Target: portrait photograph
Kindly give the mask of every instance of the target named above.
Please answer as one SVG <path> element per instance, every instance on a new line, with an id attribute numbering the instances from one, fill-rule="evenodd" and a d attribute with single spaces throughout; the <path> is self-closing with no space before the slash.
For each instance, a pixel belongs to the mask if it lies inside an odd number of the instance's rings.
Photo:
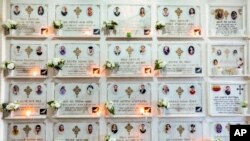
<path id="1" fill-rule="evenodd" d="M 65 131 L 64 126 L 63 123 L 62 125 L 61 123 L 58 127 L 58 131 L 60 134 L 64 133 L 64 129 Z"/>
<path id="2" fill-rule="evenodd" d="M 60 91 L 60 95 L 64 95 L 66 92 L 66 90 L 65 86 L 61 86 Z"/>
<path id="3" fill-rule="evenodd" d="M 36 89 L 36 93 L 39 95 L 43 94 L 42 93 L 42 86 L 40 85 L 38 85 Z"/>
<path id="4" fill-rule="evenodd" d="M 120 10 L 119 7 L 115 7 L 114 10 L 114 14 L 117 18 L 120 14 Z"/>
<path id="5" fill-rule="evenodd" d="M 92 7 L 88 7 L 87 10 L 87 14 L 90 18 L 93 14 L 93 10 Z"/>
<path id="6" fill-rule="evenodd" d="M 111 132 L 115 134 L 118 132 L 118 128 L 116 124 L 112 124 L 111 127 Z"/>
<path id="7" fill-rule="evenodd" d="M 42 47 L 40 46 L 38 46 L 36 50 L 36 54 L 39 56 L 41 56 L 43 52 L 42 51 Z"/>
<path id="8" fill-rule="evenodd" d="M 194 16 L 195 14 L 195 9 L 194 8 L 190 8 L 189 10 L 189 14 L 190 16 Z"/>
<path id="9" fill-rule="evenodd" d="M 196 129 L 196 126 L 193 124 L 191 124 L 190 127 L 190 133 L 195 133 Z"/>
<path id="10" fill-rule="evenodd" d="M 116 56 L 119 56 L 121 52 L 121 51 L 119 46 L 115 46 L 114 53 Z"/>
<path id="11" fill-rule="evenodd" d="M 13 93 L 14 95 L 18 95 L 19 93 L 19 86 L 18 85 L 14 85 L 13 88 Z"/>
<path id="12" fill-rule="evenodd" d="M 143 55 L 144 55 L 146 50 L 144 45 L 143 44 L 140 48 L 140 54 Z"/>
<path id="13" fill-rule="evenodd" d="M 231 93 L 231 87 L 230 86 L 226 86 L 225 89 L 225 93 L 226 95 L 230 95 Z"/>
<path id="14" fill-rule="evenodd" d="M 169 12 L 168 8 L 164 7 L 162 13 L 164 17 L 168 17 L 169 16 Z"/>
<path id="15" fill-rule="evenodd" d="M 67 7 L 63 6 L 65 7 L 62 7 L 61 14 L 63 16 L 67 16 L 68 12 Z"/>
<path id="16" fill-rule="evenodd" d="M 139 127 L 139 129 L 142 134 L 146 133 L 146 129 L 145 124 L 141 124 Z"/>
<path id="17" fill-rule="evenodd" d="M 231 16 L 232 20 L 236 20 L 237 18 L 237 12 L 236 11 L 232 11 L 231 14 Z"/>
<path id="18" fill-rule="evenodd" d="M 89 95 L 93 94 L 94 89 L 93 85 L 88 85 L 86 89 L 86 93 Z"/>
<path id="19" fill-rule="evenodd" d="M 94 50 L 93 46 L 89 46 L 88 49 L 88 50 L 87 52 L 89 56 L 92 56 L 94 54 Z"/>
<path id="20" fill-rule="evenodd" d="M 169 89 L 168 85 L 163 85 L 163 86 L 162 90 L 163 94 L 168 94 L 169 93 Z"/>
<path id="21" fill-rule="evenodd" d="M 146 8 L 142 7 L 141 6 L 140 11 L 139 13 L 140 17 L 144 17 L 145 15 L 145 9 Z"/>
<path id="22" fill-rule="evenodd" d="M 17 136 L 19 134 L 19 130 L 17 125 L 14 125 L 12 129 L 12 135 Z"/>
<path id="23" fill-rule="evenodd" d="M 169 55 L 170 51 L 170 50 L 169 46 L 164 46 L 163 48 L 163 52 L 165 55 Z"/>
<path id="24" fill-rule="evenodd" d="M 20 14 L 21 11 L 20 10 L 19 6 L 17 4 L 14 8 L 14 12 L 13 10 L 14 15 L 16 15 L 16 16 Z"/>
<path id="25" fill-rule="evenodd" d="M 196 92 L 194 85 L 191 85 L 189 91 L 191 95 L 194 95 Z"/>
<path id="26" fill-rule="evenodd" d="M 42 16 L 44 14 L 44 10 L 43 6 L 39 6 L 38 9 L 38 15 Z"/>
<path id="27" fill-rule="evenodd" d="M 215 19 L 219 20 L 223 20 L 224 18 L 224 10 L 222 9 L 216 9 L 215 12 Z"/>
<path id="28" fill-rule="evenodd" d="M 65 46 L 61 46 L 59 51 L 60 55 L 65 55 L 66 54 L 66 50 Z"/>
<path id="29" fill-rule="evenodd" d="M 90 124 L 88 126 L 88 134 L 92 134 L 93 130 L 93 126 L 94 125 Z"/>
<path id="30" fill-rule="evenodd" d="M 171 130 L 171 125 L 170 124 L 166 124 L 165 127 L 165 133 L 169 133 Z"/>
<path id="31" fill-rule="evenodd" d="M 35 131 L 34 131 L 36 135 L 39 135 L 40 134 L 42 129 L 41 130 L 41 125 L 36 125 L 35 127 Z"/>
<path id="32" fill-rule="evenodd" d="M 146 92 L 145 85 L 143 83 L 140 87 L 140 92 L 141 94 L 145 94 Z"/>
<path id="33" fill-rule="evenodd" d="M 194 47 L 193 46 L 189 46 L 188 51 L 189 55 L 194 55 L 195 51 Z"/>
<path id="34" fill-rule="evenodd" d="M 118 92 L 118 85 L 113 85 L 113 94 L 117 94 Z"/>

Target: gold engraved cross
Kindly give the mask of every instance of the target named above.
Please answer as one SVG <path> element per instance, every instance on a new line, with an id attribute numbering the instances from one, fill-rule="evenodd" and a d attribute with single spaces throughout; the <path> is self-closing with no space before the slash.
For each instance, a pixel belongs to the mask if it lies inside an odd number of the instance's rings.
<path id="1" fill-rule="evenodd" d="M 130 133 L 133 128 L 133 127 L 129 122 L 125 127 L 125 128 L 127 131 L 130 136 Z"/>
<path id="2" fill-rule="evenodd" d="M 31 127 L 30 129 L 29 125 L 26 125 L 23 129 L 24 133 L 25 132 L 27 138 L 29 134 L 30 130 L 31 132 Z"/>
<path id="3" fill-rule="evenodd" d="M 176 51 L 177 54 L 180 60 L 180 58 L 181 54 L 182 56 L 183 50 L 180 48 L 179 47 Z"/>
<path id="4" fill-rule="evenodd" d="M 129 98 L 130 98 L 131 94 L 133 93 L 133 89 L 130 87 L 129 86 L 126 90 L 126 92 Z"/>
<path id="5" fill-rule="evenodd" d="M 80 86 L 76 86 L 73 90 L 75 93 L 77 99 L 78 97 L 78 96 L 81 91 L 82 90 L 78 87 Z"/>
<path id="6" fill-rule="evenodd" d="M 226 17 L 226 20 L 229 14 L 227 10 L 224 12 L 225 19 Z"/>
<path id="7" fill-rule="evenodd" d="M 79 56 L 81 52 L 81 51 L 78 47 L 72 52 L 74 52 L 77 58 L 77 60 Z"/>
<path id="8" fill-rule="evenodd" d="M 82 11 L 79 7 L 75 7 L 77 8 L 73 11 L 76 13 L 77 17 L 78 19 L 79 17 L 79 16 Z"/>
<path id="9" fill-rule="evenodd" d="M 31 6 L 30 6 L 29 6 L 25 9 L 26 11 L 29 15 L 29 18 L 31 13 L 32 13 L 33 9 Z"/>
<path id="10" fill-rule="evenodd" d="M 75 126 L 72 130 L 74 133 L 77 139 L 78 132 L 79 133 L 81 131 L 79 127 L 77 126 Z"/>
<path id="11" fill-rule="evenodd" d="M 183 11 L 179 8 L 178 7 L 175 11 L 176 15 L 177 13 L 178 18 L 178 20 L 180 16 Z"/>
<path id="12" fill-rule="evenodd" d="M 32 54 L 33 50 L 29 45 L 25 50 L 26 54 L 27 53 L 29 59 L 31 52 Z"/>
<path id="13" fill-rule="evenodd" d="M 179 131 L 180 137 L 181 137 L 184 130 L 186 130 L 181 126 L 183 125 L 179 125 L 179 127 L 177 129 L 178 133 Z"/>
<path id="14" fill-rule="evenodd" d="M 181 87 L 177 87 L 179 88 L 175 91 L 178 93 L 179 97 L 180 99 L 181 97 L 181 96 L 184 91 Z"/>
<path id="15" fill-rule="evenodd" d="M 131 56 L 131 55 L 134 50 L 133 48 L 129 46 L 126 50 L 128 52 L 129 56 L 130 58 Z"/>
<path id="16" fill-rule="evenodd" d="M 28 99 L 29 97 L 29 96 L 32 91 L 33 90 L 29 87 L 31 86 L 27 86 L 24 90 L 25 94 L 26 93 Z"/>

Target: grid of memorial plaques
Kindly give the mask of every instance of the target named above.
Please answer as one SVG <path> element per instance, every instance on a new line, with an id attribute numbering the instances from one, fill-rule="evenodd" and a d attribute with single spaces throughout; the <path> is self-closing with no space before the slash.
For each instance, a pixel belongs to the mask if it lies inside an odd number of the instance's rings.
<path id="1" fill-rule="evenodd" d="M 6 20 L 11 19 L 18 22 L 15 35 L 6 33 L 1 47 L 6 55 L 2 60 L 15 61 L 15 70 L 11 72 L 4 72 L 2 88 L 5 90 L 3 102 L 18 102 L 21 108 L 10 115 L 4 115 L 3 119 L 6 126 L 5 141 L 104 141 L 108 136 L 110 141 L 191 141 L 207 139 L 212 140 L 229 141 L 229 126 L 237 124 L 245 124 L 249 112 L 243 113 L 241 103 L 248 100 L 248 78 L 250 74 L 248 68 L 249 61 L 248 56 L 247 24 L 246 6 L 245 1 L 239 2 L 225 2 L 226 6 L 220 3 L 191 0 L 191 3 L 174 1 L 169 3 L 159 0 L 118 1 L 104 0 L 84 1 L 76 0 L 71 2 L 67 0 L 38 1 L 24 0 L 11 0 L 6 2 Z M 64 67 L 58 72 L 46 66 L 47 62 L 53 58 L 60 58 L 65 60 Z M 56 112 L 46 104 L 52 100 L 60 102 L 61 106 Z M 53 27 L 54 20 L 61 20 L 63 27 L 60 34 Z M 105 103 L 112 101 L 115 114 L 111 114 L 106 108 Z M 156 60 L 163 62 L 166 66 L 158 70 L 154 69 Z M 110 61 L 112 65 L 119 65 L 111 70 L 104 67 L 105 61 Z M 169 103 L 167 108 L 158 108 L 159 100 Z M 112 21 L 118 24 L 109 29 L 105 24 Z"/>

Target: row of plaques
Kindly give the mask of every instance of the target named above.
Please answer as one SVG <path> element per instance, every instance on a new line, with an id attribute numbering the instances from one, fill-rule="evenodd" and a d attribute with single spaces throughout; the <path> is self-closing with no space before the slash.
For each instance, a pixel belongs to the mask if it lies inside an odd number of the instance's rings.
<path id="1" fill-rule="evenodd" d="M 143 44 L 139 43 L 116 43 L 107 45 L 107 60 L 119 64 L 119 68 L 111 71 L 107 71 L 107 76 L 149 76 L 153 74 L 154 59 L 152 59 L 153 53 L 153 46 L 148 43 Z M 173 75 L 184 76 L 202 76 L 203 72 L 203 64 L 204 60 L 202 59 L 203 53 L 202 43 L 166 43 L 157 45 L 157 59 L 160 59 L 166 62 L 166 67 L 158 76 L 169 76 Z M 54 57 L 65 59 L 65 64 L 62 69 L 61 76 L 84 76 L 89 77 L 94 76 L 96 68 L 100 74 L 100 67 L 102 68 L 103 64 L 99 63 L 104 53 L 99 44 L 91 43 L 59 43 L 55 44 L 54 53 Z M 209 76 L 231 76 L 246 75 L 247 63 L 247 46 L 244 44 L 213 44 L 208 47 L 208 72 Z M 16 68 L 14 71 L 14 76 L 22 76 L 47 75 L 46 66 L 48 59 L 48 44 L 20 44 L 10 43 L 10 60 L 15 62 Z"/>
<path id="2" fill-rule="evenodd" d="M 58 114 L 62 116 L 75 115 L 96 115 L 100 107 L 100 88 L 98 83 L 56 83 L 54 91 L 54 99 L 61 102 L 61 107 L 58 111 Z M 189 114 L 200 115 L 205 112 L 204 101 L 206 96 L 204 91 L 203 84 L 198 82 L 182 83 L 169 82 L 167 83 L 159 83 L 157 88 L 158 100 L 163 99 L 167 100 L 170 104 L 170 107 L 162 114 L 166 116 L 173 114 Z M 147 82 L 143 83 L 107 83 L 107 95 L 106 100 L 114 102 L 115 112 L 116 115 L 141 115 L 142 108 L 147 113 L 151 114 L 151 107 L 158 107 L 152 105 L 152 94 L 151 83 Z M 20 110 L 15 111 L 15 116 L 25 116 L 27 110 L 31 110 L 31 116 L 46 115 L 48 88 L 47 83 L 29 82 L 11 82 L 9 85 L 9 99 L 11 102 L 16 101 L 20 103 Z M 248 91 L 246 83 L 213 83 L 209 85 L 209 96 L 210 114 L 241 114 L 240 104 L 243 100 L 247 100 L 246 95 Z"/>
<path id="3" fill-rule="evenodd" d="M 92 4 L 59 4 L 54 7 L 55 20 L 61 20 L 63 24 L 63 35 L 68 36 L 100 36 L 101 28 L 102 24 L 100 20 L 102 11 L 100 5 Z M 170 36 L 187 37 L 200 36 L 203 26 L 201 22 L 201 13 L 200 6 L 185 6 L 163 5 L 157 5 L 157 20 L 166 26 L 162 29 L 162 33 L 158 36 L 168 37 Z M 127 32 L 131 32 L 134 37 L 145 37 L 151 35 L 151 5 L 114 5 L 107 5 L 107 19 L 108 21 L 112 20 L 118 23 L 115 29 L 115 34 L 109 36 L 125 37 Z M 240 36 L 238 37 L 244 36 L 246 31 L 245 16 L 245 10 L 244 6 L 210 6 L 208 11 L 209 23 L 209 34 L 212 36 Z M 32 4 L 10 3 L 10 18 L 19 22 L 17 30 L 19 35 L 41 35 L 41 29 L 51 26 L 48 19 L 54 14 L 50 14 L 52 9 L 49 8 L 48 4 Z"/>
<path id="4" fill-rule="evenodd" d="M 82 121 L 78 122 L 57 122 L 53 124 L 53 140 L 58 141 L 97 141 L 101 140 L 99 135 L 100 133 L 100 127 L 99 122 L 93 121 Z M 199 121 L 165 121 L 163 120 L 158 122 L 158 140 L 161 141 L 167 140 L 169 141 L 182 140 L 186 140 L 190 141 L 204 138 L 203 137 L 203 123 Z M 111 136 L 111 138 L 114 138 L 118 141 L 124 141 L 122 140 L 131 141 L 141 141 L 139 140 L 147 141 L 151 141 L 151 122 L 147 121 L 138 121 L 115 120 L 111 121 L 107 121 L 106 126 L 106 134 Z M 33 140 L 46 141 L 46 124 L 42 122 L 35 122 L 33 123 L 8 123 L 8 136 L 11 141 L 26 140 Z M 244 124 L 244 122 L 231 121 L 229 122 L 223 121 L 219 122 L 209 122 L 209 131 L 211 138 L 215 139 L 219 139 L 222 141 L 229 141 L 229 131 L 230 125 Z"/>

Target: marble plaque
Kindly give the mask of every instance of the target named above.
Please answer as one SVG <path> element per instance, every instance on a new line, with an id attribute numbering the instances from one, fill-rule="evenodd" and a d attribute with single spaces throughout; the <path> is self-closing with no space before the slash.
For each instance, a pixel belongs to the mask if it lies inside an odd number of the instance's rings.
<path id="1" fill-rule="evenodd" d="M 229 137 L 230 125 L 240 125 L 245 124 L 244 122 L 240 121 L 213 121 L 215 122 L 210 122 L 209 125 L 209 131 L 212 139 L 216 140 L 220 139 L 218 140 L 225 141 L 229 141 L 230 139 Z"/>
<path id="2" fill-rule="evenodd" d="M 198 121 L 184 121 L 186 122 L 180 121 L 160 121 L 159 124 L 158 129 L 159 127 L 158 132 L 159 141 L 172 141 L 181 140 L 190 141 L 202 139 L 203 135 L 203 127 L 202 122 Z"/>
<path id="3" fill-rule="evenodd" d="M 242 103 L 245 99 L 245 92 L 247 92 L 247 89 L 246 84 L 241 83 L 237 84 L 234 83 L 230 84 L 212 83 L 210 86 L 209 90 L 210 106 L 210 113 L 213 114 L 241 114 L 241 101 Z"/>
<path id="4" fill-rule="evenodd" d="M 77 43 L 64 43 L 60 44 L 56 44 L 55 49 L 55 56 L 61 58 L 65 60 L 65 64 L 62 69 L 62 76 L 93 76 L 93 68 L 99 68 L 100 66 L 100 48 L 98 44 L 84 43 L 83 44 Z"/>
<path id="5" fill-rule="evenodd" d="M 162 31 L 162 33 L 158 36 L 167 36 L 165 37 L 172 36 L 179 36 L 190 37 L 194 36 L 201 35 L 201 30 L 200 11 L 200 7 L 198 6 L 180 6 L 162 5 L 157 7 L 157 21 L 165 25 L 165 27 Z"/>
<path id="6" fill-rule="evenodd" d="M 97 122 L 90 121 L 88 122 L 84 121 L 86 122 L 63 122 L 55 123 L 54 126 L 54 140 L 57 141 L 99 141 L 99 123 Z"/>
<path id="7" fill-rule="evenodd" d="M 115 70 L 110 73 L 111 76 L 142 76 L 146 75 L 145 72 L 145 68 L 151 68 L 152 51 L 151 46 L 150 44 L 141 44 L 137 43 L 130 44 L 124 43 L 120 43 L 118 44 L 109 44 L 108 47 L 108 60 L 112 61 L 110 62 L 118 63 L 120 67 L 119 68 L 118 70 Z"/>
<path id="8" fill-rule="evenodd" d="M 167 63 L 166 68 L 161 74 L 161 76 L 172 75 L 179 75 L 177 76 L 183 75 L 181 76 L 190 75 L 201 75 L 202 73 L 202 57 L 201 44 L 172 44 L 174 43 L 170 44 L 165 43 L 167 44 L 162 44 L 158 45 L 158 59 L 164 60 Z"/>
<path id="9" fill-rule="evenodd" d="M 209 61 L 210 75 L 243 75 L 247 72 L 245 72 L 246 64 L 246 50 L 245 45 L 229 45 L 225 44 L 227 45 L 211 45 L 211 46 L 208 53 Z"/>
<path id="10" fill-rule="evenodd" d="M 151 7 L 148 5 L 108 5 L 107 12 L 107 20 L 111 21 L 112 20 L 118 23 L 118 26 L 116 26 L 115 31 L 115 36 L 122 37 L 126 37 L 127 33 L 130 32 L 133 38 L 134 37 L 146 37 L 151 35 Z"/>
<path id="11" fill-rule="evenodd" d="M 16 67 L 15 68 L 14 72 L 15 76 L 34 76 L 47 75 L 47 70 L 46 66 L 47 60 L 47 45 L 43 44 L 11 44 L 10 47 L 10 60 L 15 62 Z"/>
<path id="12" fill-rule="evenodd" d="M 158 99 L 164 99 L 168 101 L 170 105 L 170 108 L 166 109 L 164 114 L 201 114 L 203 109 L 202 100 L 203 95 L 202 90 L 202 84 L 200 83 L 160 83 L 158 86 Z"/>
<path id="13" fill-rule="evenodd" d="M 17 3 L 13 3 L 11 4 L 10 5 L 10 19 L 14 20 L 18 22 L 17 33 L 17 34 L 24 35 L 41 35 L 42 30 L 40 29 L 44 28 L 48 28 L 48 5 L 44 4 L 29 4 Z"/>
<path id="14" fill-rule="evenodd" d="M 30 82 L 11 82 L 9 85 L 9 101 L 12 102 L 16 101 L 17 102 L 20 104 L 20 109 L 14 112 L 15 116 L 26 116 L 26 112 L 29 111 L 30 111 L 30 116 L 46 115 L 47 99 L 46 101 L 47 95 L 47 84 L 46 84 L 42 82 L 41 83 L 35 82 L 34 83 Z"/>
<path id="15" fill-rule="evenodd" d="M 210 6 L 209 9 L 209 35 L 213 36 L 230 37 L 244 36 L 246 31 L 245 25 L 246 27 L 245 20 L 245 14 L 244 7 L 242 6 Z"/>
<path id="16" fill-rule="evenodd" d="M 130 121 L 117 121 L 107 122 L 107 128 L 106 130 L 107 134 L 111 135 L 111 138 L 115 138 L 118 141 L 125 141 L 123 140 L 130 141 L 150 141 L 151 139 L 151 123 L 149 122 L 141 121 L 137 121 L 133 120 L 132 122 Z"/>
<path id="17" fill-rule="evenodd" d="M 108 101 L 112 101 L 114 102 L 115 112 L 116 115 L 140 115 L 141 113 L 141 109 L 142 109 L 148 113 L 150 114 L 151 112 L 151 84 L 149 83 L 108 83 L 108 92 L 107 99 Z"/>
<path id="18" fill-rule="evenodd" d="M 62 106 L 59 110 L 59 115 L 88 115 L 95 114 L 95 112 L 98 112 L 99 108 L 99 85 L 95 83 L 86 84 L 80 83 L 59 83 L 55 85 L 55 100 L 59 101 L 63 104 L 60 105 Z"/>
<path id="19" fill-rule="evenodd" d="M 100 36 L 100 5 L 96 5 L 90 4 L 89 5 L 85 4 L 64 4 L 62 5 L 56 5 L 55 11 L 56 19 L 57 20 L 61 20 L 63 23 L 62 34 L 65 36 Z"/>
<path id="20" fill-rule="evenodd" d="M 32 122 L 34 123 L 26 122 L 28 123 L 21 122 L 23 123 L 9 123 L 8 126 L 8 141 L 42 141 L 46 141 L 46 127 L 45 123 L 40 123 Z"/>

